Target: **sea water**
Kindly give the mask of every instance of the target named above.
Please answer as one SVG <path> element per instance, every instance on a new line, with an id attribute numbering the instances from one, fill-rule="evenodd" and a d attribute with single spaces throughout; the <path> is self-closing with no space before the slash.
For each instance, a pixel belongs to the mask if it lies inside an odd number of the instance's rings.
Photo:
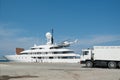
<path id="1" fill-rule="evenodd" d="M 10 61 L 6 59 L 2 56 L 0 56 L 0 62 L 8 62 Z"/>
<path id="2" fill-rule="evenodd" d="M 0 60 L 0 62 L 9 62 L 9 60 Z"/>

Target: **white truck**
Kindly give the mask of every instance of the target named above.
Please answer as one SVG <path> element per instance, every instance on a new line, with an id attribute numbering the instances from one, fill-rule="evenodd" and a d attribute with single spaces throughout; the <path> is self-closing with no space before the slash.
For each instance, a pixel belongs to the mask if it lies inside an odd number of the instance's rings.
<path id="1" fill-rule="evenodd" d="M 89 49 L 83 49 L 82 52 L 81 57 L 81 61 L 80 59 L 81 64 L 86 64 L 86 67 L 90 67 L 89 68 L 94 66 L 97 65 L 107 65 L 107 67 L 112 68 L 114 68 L 119 67 L 120 69 L 120 46 L 95 46 L 91 49 L 87 48 Z"/>

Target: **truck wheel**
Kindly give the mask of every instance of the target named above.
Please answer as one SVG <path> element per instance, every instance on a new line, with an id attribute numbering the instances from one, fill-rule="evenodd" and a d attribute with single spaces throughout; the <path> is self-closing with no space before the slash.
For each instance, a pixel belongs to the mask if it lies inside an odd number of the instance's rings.
<path id="1" fill-rule="evenodd" d="M 93 67 L 93 62 L 89 61 L 86 62 L 86 67 L 91 68 Z"/>
<path id="2" fill-rule="evenodd" d="M 120 69 L 120 62 L 118 62 L 118 66 Z"/>
<path id="3" fill-rule="evenodd" d="M 112 69 L 115 68 L 116 68 L 117 64 L 116 66 L 116 62 L 108 62 L 108 67 Z"/>

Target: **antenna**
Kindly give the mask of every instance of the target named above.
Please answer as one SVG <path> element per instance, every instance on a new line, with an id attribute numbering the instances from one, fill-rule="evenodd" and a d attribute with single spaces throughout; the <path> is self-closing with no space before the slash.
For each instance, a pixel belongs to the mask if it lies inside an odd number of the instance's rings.
<path id="1" fill-rule="evenodd" d="M 54 43 L 53 32 L 54 32 L 53 27 L 51 30 L 52 36 L 51 40 L 52 44 Z"/>

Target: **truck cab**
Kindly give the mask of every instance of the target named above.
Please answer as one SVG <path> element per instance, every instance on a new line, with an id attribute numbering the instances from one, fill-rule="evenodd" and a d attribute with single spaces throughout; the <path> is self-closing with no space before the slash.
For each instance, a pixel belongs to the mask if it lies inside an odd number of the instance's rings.
<path id="1" fill-rule="evenodd" d="M 92 56 L 93 58 L 92 49 L 83 49 L 82 51 L 81 58 L 81 62 L 85 62 L 87 60 L 91 60 Z"/>
<path id="2" fill-rule="evenodd" d="M 86 64 L 87 67 L 92 67 L 93 65 L 92 61 L 93 59 L 94 54 L 91 52 L 94 50 L 87 48 L 89 49 L 82 49 L 81 59 L 80 60 L 81 64 Z"/>

